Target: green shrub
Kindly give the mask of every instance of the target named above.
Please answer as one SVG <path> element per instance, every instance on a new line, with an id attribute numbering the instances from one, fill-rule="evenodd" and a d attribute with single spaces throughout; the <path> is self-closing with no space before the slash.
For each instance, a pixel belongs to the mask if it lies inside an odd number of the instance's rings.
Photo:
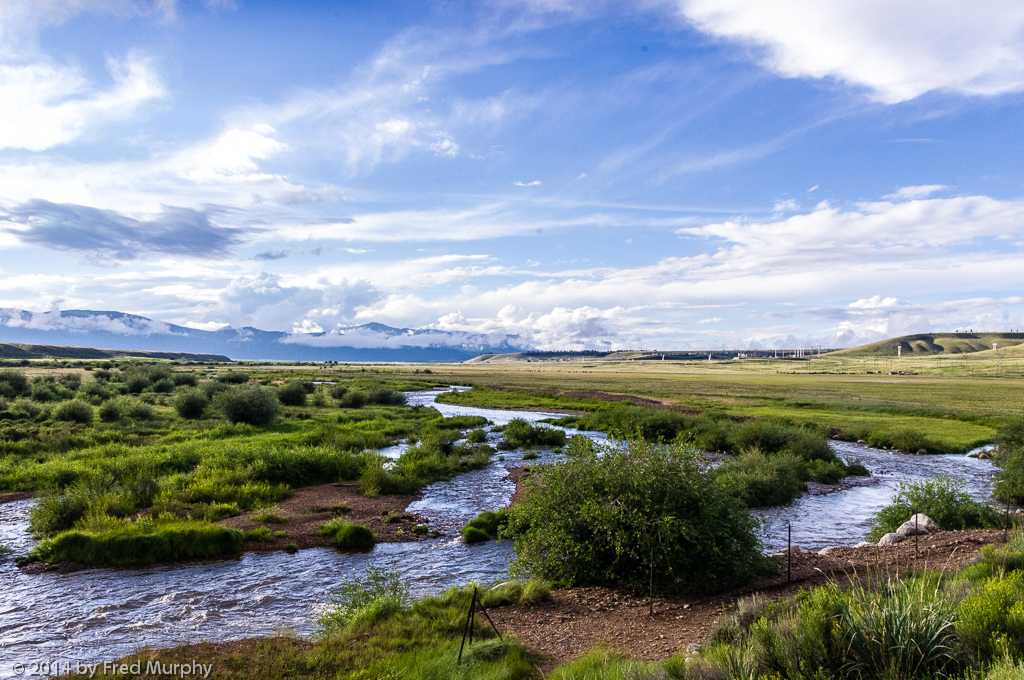
<path id="1" fill-rule="evenodd" d="M 361 408 L 367 404 L 366 395 L 362 392 L 353 392 L 345 392 L 338 400 L 340 408 L 346 408 L 357 409 Z"/>
<path id="2" fill-rule="evenodd" d="M 478 428 L 487 425 L 489 421 L 485 417 L 477 416 L 460 415 L 445 418 L 440 422 L 436 424 L 439 429 L 455 429 Z"/>
<path id="3" fill-rule="evenodd" d="M 180 417 L 190 419 L 196 419 L 201 418 L 206 409 L 209 405 L 210 401 L 205 392 L 196 388 L 187 388 L 179 390 L 174 399 L 174 408 Z"/>
<path id="4" fill-rule="evenodd" d="M 52 417 L 59 421 L 74 422 L 82 424 L 88 424 L 92 423 L 94 415 L 92 406 L 86 402 L 77 399 L 60 403 L 52 412 Z"/>
<path id="5" fill-rule="evenodd" d="M 469 522 L 464 526 L 461 532 L 464 542 L 468 544 L 486 541 L 490 539 L 499 537 L 509 521 L 509 512 L 506 507 L 496 512 L 485 511 Z"/>
<path id="6" fill-rule="evenodd" d="M 868 540 L 876 541 L 887 533 L 893 532 L 916 513 L 922 513 L 928 516 L 944 529 L 949 530 L 996 528 L 1000 527 L 999 514 L 994 508 L 976 501 L 964 490 L 966 483 L 962 478 L 940 475 L 934 478 L 915 482 L 900 482 L 891 504 L 880 510 L 876 516 Z"/>
<path id="7" fill-rule="evenodd" d="M 476 444 L 485 443 L 487 440 L 487 434 L 482 428 L 478 428 L 471 431 L 467 434 L 467 440 L 469 443 Z"/>
<path id="8" fill-rule="evenodd" d="M 289 554 L 294 554 L 298 552 L 299 548 L 297 544 L 293 542 L 289 542 L 289 543 L 285 545 L 284 550 Z"/>
<path id="9" fill-rule="evenodd" d="M 31 392 L 31 397 L 34 401 L 43 403 L 59 401 L 60 397 L 57 392 L 53 383 L 45 382 L 39 382 L 32 385 Z"/>
<path id="10" fill-rule="evenodd" d="M 510 421 L 504 428 L 502 432 L 506 448 L 521 448 L 539 446 L 562 446 L 566 440 L 565 431 L 542 425 L 533 425 L 522 419 L 517 418 Z"/>
<path id="11" fill-rule="evenodd" d="M 241 532 L 218 525 L 201 522 L 157 522 L 141 517 L 138 521 L 122 520 L 99 532 L 93 532 L 75 529 L 61 533 L 52 538 L 41 541 L 29 556 L 51 563 L 70 562 L 98 566 L 136 566 L 176 560 L 199 559 L 216 559 L 241 550 L 242 540 Z"/>
<path id="12" fill-rule="evenodd" d="M 12 369 L 0 369 L 0 396 L 8 399 L 12 399 L 26 395 L 29 391 L 29 383 L 24 373 L 20 371 Z"/>
<path id="13" fill-rule="evenodd" d="M 711 592 L 738 585 L 764 573 L 769 568 L 756 533 L 756 523 L 741 502 L 715 481 L 700 452 L 678 445 L 657 446 L 633 440 L 625 447 L 602 446 L 601 455 L 576 456 L 540 469 L 539 473 L 526 482 L 529 491 L 524 501 L 511 508 L 508 532 L 515 537 L 515 569 L 571 584 L 622 584 L 644 590 L 652 572 L 658 592 Z"/>
<path id="14" fill-rule="evenodd" d="M 340 384 L 337 384 L 330 386 L 329 391 L 330 396 L 335 399 L 338 400 L 342 399 L 348 391 L 348 388 L 345 386 Z"/>
<path id="15" fill-rule="evenodd" d="M 149 392 L 165 394 L 174 392 L 176 386 L 173 380 L 169 378 L 161 378 L 151 384 L 148 388 Z"/>
<path id="16" fill-rule="evenodd" d="M 240 385 L 249 382 L 250 378 L 248 374 L 242 372 L 232 371 L 227 372 L 219 375 L 216 379 L 220 383 Z"/>
<path id="17" fill-rule="evenodd" d="M 336 518 L 318 526 L 318 533 L 332 537 L 336 546 L 342 550 L 359 551 L 369 551 L 375 546 L 375 538 L 371 530 L 366 526 L 353 523 L 341 518 Z"/>
<path id="18" fill-rule="evenodd" d="M 979 592 L 964 599 L 960 605 L 956 625 L 956 631 L 967 648 L 973 656 L 989 661 L 994 660 L 1007 651 L 1014 658 L 1024 657 L 1024 571 L 1017 570 L 1001 577 L 994 577 L 987 580 Z"/>
<path id="19" fill-rule="evenodd" d="M 461 530 L 461 535 L 464 543 L 468 544 L 472 544 L 489 541 L 491 537 L 485 531 L 477 527 L 467 525 Z"/>
<path id="20" fill-rule="evenodd" d="M 303 406 L 306 404 L 307 394 L 306 388 L 302 382 L 292 381 L 278 388 L 277 393 L 278 398 L 283 405 L 290 406 Z"/>
<path id="21" fill-rule="evenodd" d="M 847 467 L 839 460 L 834 460 L 826 462 L 821 460 L 812 460 L 807 466 L 807 470 L 811 479 L 826 484 L 835 484 L 849 475 Z"/>
<path id="22" fill-rule="evenodd" d="M 187 373 L 177 372 L 172 375 L 172 380 L 175 386 L 184 386 L 195 387 L 198 383 L 196 375 L 192 373 Z"/>
<path id="23" fill-rule="evenodd" d="M 213 402 L 232 423 L 244 423 L 256 426 L 266 426 L 275 422 L 280 415 L 281 408 L 275 391 L 271 388 L 256 386 L 242 386 L 217 394 Z"/>
<path id="24" fill-rule="evenodd" d="M 794 454 L 778 454 L 770 457 L 758 450 L 751 450 L 723 462 L 714 472 L 715 482 L 732 495 L 738 498 L 748 507 L 764 507 L 784 504 L 803 493 L 807 488 L 805 482 L 806 472 L 804 462 Z"/>

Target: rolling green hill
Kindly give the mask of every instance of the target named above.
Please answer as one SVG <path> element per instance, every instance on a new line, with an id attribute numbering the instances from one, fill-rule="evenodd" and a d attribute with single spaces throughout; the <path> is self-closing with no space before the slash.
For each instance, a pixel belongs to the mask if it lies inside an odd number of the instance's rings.
<path id="1" fill-rule="evenodd" d="M 1024 345 L 1024 333 L 935 333 L 903 336 L 830 353 L 830 356 L 857 358 L 896 357 L 901 347 L 902 356 L 917 356 L 971 354 L 993 350 L 993 344 L 1000 349 Z"/>

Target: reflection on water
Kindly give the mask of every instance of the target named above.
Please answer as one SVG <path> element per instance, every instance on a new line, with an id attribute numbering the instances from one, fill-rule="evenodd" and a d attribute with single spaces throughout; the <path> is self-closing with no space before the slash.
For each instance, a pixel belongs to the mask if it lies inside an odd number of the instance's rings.
<path id="1" fill-rule="evenodd" d="M 429 518 L 431 526 L 446 534 L 439 539 L 416 543 L 378 544 L 370 554 L 346 555 L 327 549 L 309 549 L 290 556 L 283 553 L 247 554 L 235 560 L 124 570 L 93 569 L 67 574 L 26 575 L 17 570 L 11 555 L 0 559 L 0 677 L 10 677 L 12 662 L 45 659 L 92 662 L 120 657 L 143 646 L 159 647 L 206 640 L 220 641 L 272 634 L 284 630 L 310 634 L 318 611 L 328 602 L 331 589 L 346 577 L 361 572 L 368 562 L 395 564 L 419 596 L 473 580 L 489 581 L 503 576 L 511 556 L 511 544 L 490 542 L 466 547 L 457 538 L 463 524 L 483 511 L 507 505 L 515 488 L 507 479 L 506 466 L 519 464 L 520 455 L 510 452 L 487 467 L 429 487 L 407 510 Z M 866 536 L 872 515 L 890 499 L 897 481 L 927 477 L 942 472 L 967 477 L 971 492 L 982 499 L 989 497 L 992 463 L 962 456 L 905 456 L 840 442 L 832 442 L 841 457 L 860 459 L 874 475 L 866 483 L 834 493 L 803 497 L 790 505 L 761 512 L 766 521 L 766 541 L 784 540 L 787 520 L 793 522 L 793 542 L 811 548 L 854 543 Z M 484 409 L 432 403 L 440 391 L 409 393 L 409 403 L 435 406 L 443 415 L 481 415 L 499 425 L 517 417 L 533 422 L 559 414 Z M 27 513 L 32 500 L 0 505 L 0 541 L 23 555 L 33 544 L 27 533 Z M 402 450 L 397 447 L 387 453 L 397 457 Z M 602 440 L 600 433 L 583 433 Z M 539 462 L 554 459 L 547 453 Z"/>

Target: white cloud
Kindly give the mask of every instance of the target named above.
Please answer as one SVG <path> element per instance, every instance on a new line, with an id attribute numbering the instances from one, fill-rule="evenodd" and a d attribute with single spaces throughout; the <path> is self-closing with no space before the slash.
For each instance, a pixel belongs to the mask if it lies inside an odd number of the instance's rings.
<path id="1" fill-rule="evenodd" d="M 541 185 L 541 180 L 532 180 L 534 181 L 527 182 L 517 181 L 513 182 L 514 186 L 524 187 L 537 186 Z"/>
<path id="2" fill-rule="evenodd" d="M 164 96 L 164 89 L 148 60 L 136 54 L 130 54 L 122 61 L 108 60 L 108 68 L 115 84 L 109 89 L 97 91 L 76 68 L 46 63 L 18 64 L 0 64 L 0 99 L 7 104 L 0 108 L 0 148 L 14 148 L 41 151 L 74 141 L 95 127 L 115 121 L 122 121 L 133 117 L 144 103 Z"/>
<path id="3" fill-rule="evenodd" d="M 945 185 L 919 185 L 913 186 L 902 187 L 892 194 L 882 197 L 887 200 L 898 201 L 926 198 L 937 192 L 943 191 L 951 188 Z"/>
<path id="4" fill-rule="evenodd" d="M 764 66 L 786 77 L 834 78 L 867 89 L 873 99 L 889 104 L 912 99 L 930 91 L 942 90 L 964 94 L 989 96 L 1024 90 L 1024 5 L 1016 0 L 981 0 L 971 3 L 934 0 L 810 0 L 671 0 L 681 13 L 701 31 L 756 47 Z"/>
<path id="5" fill-rule="evenodd" d="M 231 129 L 224 132 L 212 142 L 180 153 L 175 161 L 181 164 L 183 177 L 198 183 L 239 178 L 249 181 L 261 181 L 271 179 L 270 175 L 258 172 L 259 167 L 256 161 L 266 159 L 287 149 L 288 146 L 270 137 L 276 132 L 271 126 L 264 124 L 255 124 L 249 130 Z"/>

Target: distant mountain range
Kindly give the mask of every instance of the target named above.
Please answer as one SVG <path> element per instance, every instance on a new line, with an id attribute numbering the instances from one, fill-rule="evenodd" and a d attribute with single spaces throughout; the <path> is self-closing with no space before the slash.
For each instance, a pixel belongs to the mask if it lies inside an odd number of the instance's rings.
<path id="1" fill-rule="evenodd" d="M 109 311 L 70 310 L 39 313 L 22 310 L 0 308 L 0 342 L 104 348 L 156 352 L 179 352 L 225 355 L 235 360 L 322 361 L 386 361 L 445 362 L 464 361 L 484 353 L 501 353 L 523 351 L 524 347 L 518 344 L 518 336 L 479 334 L 422 329 L 395 328 L 374 323 L 317 333 L 293 333 L 262 330 L 250 327 L 236 328 L 229 327 L 214 331 L 198 330 L 126 313 Z"/>

